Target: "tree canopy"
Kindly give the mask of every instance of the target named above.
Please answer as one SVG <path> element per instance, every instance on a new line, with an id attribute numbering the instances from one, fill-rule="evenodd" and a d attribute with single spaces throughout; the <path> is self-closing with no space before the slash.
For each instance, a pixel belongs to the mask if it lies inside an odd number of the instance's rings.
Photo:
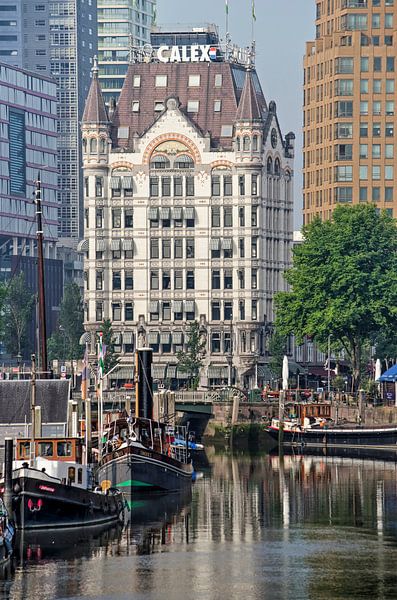
<path id="1" fill-rule="evenodd" d="M 178 370 L 188 376 L 189 382 L 189 387 L 193 389 L 197 389 L 199 382 L 199 377 L 200 371 L 203 365 L 203 360 L 205 353 L 206 342 L 204 336 L 201 335 L 199 323 L 195 321 L 190 323 L 186 333 L 188 337 L 185 351 L 180 351 L 177 353 L 178 365 Z"/>
<path id="2" fill-rule="evenodd" d="M 25 275 L 21 272 L 10 280 L 0 294 L 3 304 L 2 318 L 3 330 L 3 340 L 8 351 L 11 355 L 18 356 L 22 355 L 28 344 L 28 326 L 33 314 L 34 300 L 35 296 L 26 285 Z"/>
<path id="3" fill-rule="evenodd" d="M 68 283 L 64 289 L 64 293 L 60 308 L 58 328 L 48 340 L 49 360 L 57 359 L 62 360 L 70 360 L 79 358 L 82 354 L 82 349 L 79 341 L 81 336 L 84 332 L 83 321 L 84 317 L 83 308 L 83 302 L 79 286 L 75 283 Z"/>
<path id="4" fill-rule="evenodd" d="M 352 365 L 354 389 L 359 385 L 363 345 L 376 338 L 382 330 L 395 329 L 397 325 L 397 227 L 395 221 L 384 211 L 379 213 L 374 205 L 338 206 L 335 210 L 330 220 L 323 222 L 318 218 L 303 228 L 304 242 L 293 249 L 293 267 L 284 275 L 292 291 L 278 293 L 275 298 L 276 310 L 276 327 L 281 334 L 295 334 L 298 342 L 302 342 L 305 336 L 309 336 L 319 345 L 325 347 L 329 335 L 332 335 L 332 344 L 343 348 Z"/>
<path id="5" fill-rule="evenodd" d="M 106 351 L 104 361 L 104 373 L 105 375 L 117 364 L 118 360 L 118 355 L 115 351 L 114 336 L 112 327 L 112 323 L 110 319 L 105 319 L 101 325 L 100 331 L 102 332 L 103 338 L 102 337 L 103 343 L 106 347 Z"/>

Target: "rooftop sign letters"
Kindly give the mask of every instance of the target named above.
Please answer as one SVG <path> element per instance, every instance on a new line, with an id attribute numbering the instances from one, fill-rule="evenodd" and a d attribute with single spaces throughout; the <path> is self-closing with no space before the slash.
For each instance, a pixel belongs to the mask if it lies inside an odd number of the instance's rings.
<path id="1" fill-rule="evenodd" d="M 164 45 L 157 48 L 154 48 L 148 44 L 146 44 L 143 49 L 144 53 L 144 61 L 149 62 L 153 60 L 157 60 L 162 63 L 192 63 L 217 61 L 219 58 L 217 46 L 206 45 L 174 46 L 168 46 Z"/>

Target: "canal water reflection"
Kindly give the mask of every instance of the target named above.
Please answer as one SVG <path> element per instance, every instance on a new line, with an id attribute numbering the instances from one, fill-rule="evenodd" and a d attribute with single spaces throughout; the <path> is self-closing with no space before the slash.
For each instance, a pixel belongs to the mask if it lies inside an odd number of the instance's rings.
<path id="1" fill-rule="evenodd" d="M 201 466 L 202 475 L 193 486 L 192 495 L 163 496 L 149 500 L 133 499 L 127 525 L 90 533 L 86 531 L 55 535 L 48 532 L 18 540 L 13 566 L 4 572 L 0 585 L 0 598 L 20 600 L 100 599 L 169 600 L 331 600 L 397 598 L 397 465 L 394 461 L 321 456 L 235 455 L 216 453 L 211 448 Z"/>

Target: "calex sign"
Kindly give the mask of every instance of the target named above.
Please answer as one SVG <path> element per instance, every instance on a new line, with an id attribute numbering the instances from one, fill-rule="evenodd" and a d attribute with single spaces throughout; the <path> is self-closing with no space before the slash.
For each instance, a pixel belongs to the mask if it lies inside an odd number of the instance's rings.
<path id="1" fill-rule="evenodd" d="M 217 48 L 210 45 L 193 45 L 189 46 L 160 46 L 156 52 L 155 50 L 155 56 L 157 53 L 157 58 L 160 62 L 167 63 L 194 62 L 209 62 L 217 60 Z"/>

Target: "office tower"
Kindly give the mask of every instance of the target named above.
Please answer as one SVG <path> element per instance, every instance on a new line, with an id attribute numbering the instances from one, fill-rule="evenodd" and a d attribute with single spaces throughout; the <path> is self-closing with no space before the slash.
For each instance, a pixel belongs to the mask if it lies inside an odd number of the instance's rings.
<path id="1" fill-rule="evenodd" d="M 37 291 L 37 239 L 36 210 L 34 202 L 35 192 L 35 183 L 40 172 L 42 193 L 43 221 L 45 235 L 44 248 L 46 283 L 48 332 L 51 334 L 58 313 L 55 307 L 59 306 L 63 286 L 62 269 L 62 262 L 56 259 L 56 248 L 58 217 L 57 192 L 57 108 L 56 85 L 52 79 L 0 63 L 0 115 L 1 119 L 0 186 L 0 271 L 2 279 L 9 279 L 13 274 L 24 271 L 26 282 L 32 291 Z M 34 327 L 32 327 L 32 335 L 34 340 Z"/>
<path id="2" fill-rule="evenodd" d="M 93 57 L 97 51 L 96 0 L 2 0 L 0 7 L 0 59 L 10 64 L 54 77 L 57 83 L 58 109 L 58 121 L 59 188 L 58 194 L 59 210 L 59 237 L 68 238 L 73 245 L 83 235 L 83 218 L 80 123 L 90 82 L 90 72 Z"/>
<path id="3" fill-rule="evenodd" d="M 156 0 L 98 0 L 98 44 L 99 76 L 104 99 L 108 105 L 113 98 L 117 102 L 127 72 L 132 46 L 142 46 L 150 41 L 150 31 L 155 19 Z"/>
<path id="4" fill-rule="evenodd" d="M 82 123 L 85 194 L 85 215 L 86 329 L 93 332 L 100 330 L 102 319 L 111 318 L 116 341 L 116 350 L 121 353 L 123 364 L 131 365 L 136 340 L 153 348 L 155 355 L 154 378 L 175 384 L 187 377 L 177 369 L 176 353 L 186 347 L 189 323 L 197 320 L 206 343 L 206 355 L 200 383 L 208 385 L 234 383 L 253 386 L 265 376 L 266 331 L 273 318 L 273 295 L 286 287 L 281 273 L 289 266 L 292 239 L 293 173 L 294 134 L 282 135 L 274 102 L 266 102 L 254 64 L 254 52 L 220 45 L 216 26 L 157 32 L 151 36 L 151 48 L 137 54 L 130 65 L 115 113 L 107 113 L 95 67 Z"/>
<path id="5" fill-rule="evenodd" d="M 360 202 L 375 202 L 379 208 L 397 216 L 397 203 L 395 150 L 395 132 L 396 8 L 392 0 L 322 0 L 316 2 L 316 40 L 307 44 L 304 66 L 304 159 L 303 214 L 305 223 L 309 223 L 316 214 L 325 219 L 331 215 L 334 208 L 339 203 L 356 204 Z"/>

